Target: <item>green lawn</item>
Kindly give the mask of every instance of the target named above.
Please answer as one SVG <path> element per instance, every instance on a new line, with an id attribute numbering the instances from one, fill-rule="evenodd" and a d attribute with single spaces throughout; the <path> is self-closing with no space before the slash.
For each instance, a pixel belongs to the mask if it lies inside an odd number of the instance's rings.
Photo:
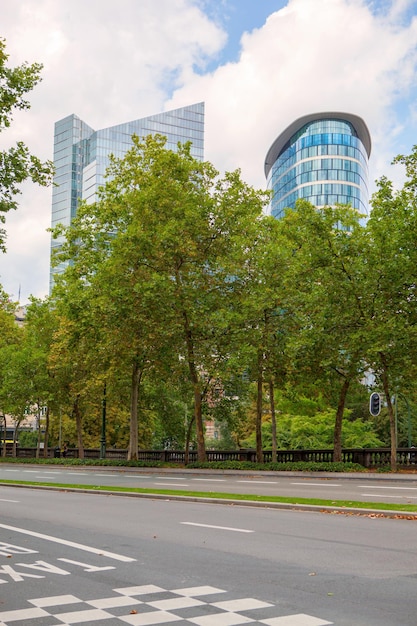
<path id="1" fill-rule="evenodd" d="M 399 504 L 379 502 L 367 502 L 347 500 L 330 500 L 314 498 L 308 498 L 273 496 L 249 494 L 220 493 L 216 492 L 202 492 L 187 490 L 165 489 L 157 489 L 111 486 L 105 486 L 59 483 L 42 482 L 7 480 L 0 479 L 0 484 L 9 485 L 49 487 L 53 489 L 72 490 L 76 489 L 98 492 L 131 493 L 151 496 L 156 495 L 224 500 L 247 502 L 271 503 L 301 505 L 312 505 L 318 507 L 344 508 L 361 510 L 362 509 L 377 511 L 392 511 L 401 514 L 417 514 L 417 504 Z"/>

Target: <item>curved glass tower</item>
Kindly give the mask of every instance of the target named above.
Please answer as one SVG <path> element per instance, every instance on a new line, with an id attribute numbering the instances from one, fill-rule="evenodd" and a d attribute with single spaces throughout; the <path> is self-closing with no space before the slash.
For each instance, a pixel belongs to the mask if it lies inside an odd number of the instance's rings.
<path id="1" fill-rule="evenodd" d="M 286 208 L 294 208 L 297 199 L 305 199 L 316 206 L 332 206 L 338 203 L 350 205 L 364 215 L 368 215 L 368 160 L 371 150 L 371 140 L 369 131 L 365 123 L 360 117 L 346 113 L 324 112 L 301 117 L 283 131 L 273 143 L 267 154 L 265 162 L 265 173 L 269 188 L 273 193 L 269 212 L 278 219 L 283 216 Z"/>

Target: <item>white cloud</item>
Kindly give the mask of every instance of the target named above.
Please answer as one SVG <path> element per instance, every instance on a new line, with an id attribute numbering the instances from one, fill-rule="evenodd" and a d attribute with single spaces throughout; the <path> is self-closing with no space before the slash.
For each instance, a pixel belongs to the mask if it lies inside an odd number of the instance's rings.
<path id="1" fill-rule="evenodd" d="M 94 128 L 102 128 L 162 111 L 173 88 L 182 85 L 197 67 L 202 70 L 209 59 L 217 54 L 225 42 L 226 34 L 205 15 L 192 0 L 117 0 L 1 0 L 2 19 L 0 36 L 5 38 L 11 67 L 26 61 L 43 63 L 42 81 L 29 96 L 32 106 L 30 112 L 16 113 L 12 127 L 1 135 L 1 147 L 7 147 L 20 138 L 24 140 L 33 152 L 45 159 L 52 158 L 54 122 L 73 112 Z M 25 184 L 18 211 L 7 215 L 8 253 L 0 256 L 0 281 L 6 290 L 17 298 L 20 284 L 22 301 L 30 294 L 43 296 L 48 292 L 49 276 L 49 235 L 46 231 L 50 224 L 51 190 L 39 190 Z"/>
<path id="2" fill-rule="evenodd" d="M 258 186 L 264 185 L 263 162 L 268 148 L 279 133 L 296 118 L 315 111 L 347 111 L 363 117 L 369 126 L 373 139 L 373 156 L 371 176 L 380 176 L 382 167 L 396 154 L 390 152 L 399 128 L 406 120 L 397 120 L 393 106 L 416 80 L 417 18 L 408 25 L 400 25 L 400 3 L 394 3 L 391 13 L 374 15 L 366 2 L 359 0 L 321 0 L 319 4 L 310 0 L 291 0 L 285 8 L 272 14 L 263 27 L 242 36 L 240 61 L 220 67 L 212 76 L 196 76 L 174 94 L 171 105 L 205 98 L 206 102 L 206 152 L 209 159 L 228 168 L 241 167 L 245 179 Z"/>
<path id="3" fill-rule="evenodd" d="M 395 154 L 410 151 L 414 142 L 409 126 L 417 124 L 413 94 L 417 80 L 417 17 L 413 15 L 416 0 L 319 0 L 289 0 L 286 7 L 270 15 L 263 27 L 242 35 L 240 56 L 237 62 L 226 64 L 209 73 L 203 73 L 206 62 L 217 58 L 225 42 L 225 33 L 201 11 L 204 3 L 194 0 L 19 0 L 2 0 L 2 26 L 0 35 L 5 37 L 12 66 L 24 60 L 44 62 L 43 81 L 32 93 L 32 111 L 16 115 L 15 123 L 5 139 L 24 139 L 33 151 L 46 159 L 52 156 L 53 122 L 73 112 L 93 127 L 100 128 L 202 100 L 206 102 L 206 156 L 219 170 L 241 168 L 244 180 L 259 187 L 265 187 L 263 164 L 267 150 L 278 134 L 297 117 L 316 111 L 348 111 L 364 117 L 372 134 L 371 180 L 388 171 L 388 165 Z M 18 211 L 8 217 L 9 253 L 0 258 L 0 282 L 16 296 L 19 283 L 23 299 L 30 293 L 43 296 L 48 289 L 49 235 L 44 233 L 50 222 L 50 190 L 35 190 L 27 184 Z"/>

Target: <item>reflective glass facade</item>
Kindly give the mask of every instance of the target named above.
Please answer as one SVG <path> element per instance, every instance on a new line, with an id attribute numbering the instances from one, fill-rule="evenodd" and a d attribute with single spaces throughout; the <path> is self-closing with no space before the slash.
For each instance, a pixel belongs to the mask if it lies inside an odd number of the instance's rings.
<path id="1" fill-rule="evenodd" d="M 268 187 L 273 192 L 269 213 L 278 218 L 283 216 L 286 208 L 294 208 L 297 199 L 304 198 L 317 207 L 328 205 L 349 204 L 363 214 L 368 215 L 368 161 L 371 146 L 369 132 L 364 122 L 358 117 L 346 114 L 337 114 L 324 113 L 307 116 L 296 121 L 280 135 L 269 150 L 265 164 Z"/>
<path id="2" fill-rule="evenodd" d="M 204 155 L 204 102 L 192 105 L 101 130 L 95 131 L 75 115 L 71 115 L 55 123 L 54 146 L 54 159 L 55 171 L 52 204 L 52 227 L 61 224 L 68 226 L 75 215 L 80 199 L 92 202 L 96 200 L 98 188 L 104 184 L 110 153 L 119 158 L 123 157 L 132 144 L 131 138 L 133 134 L 143 137 L 150 134 L 161 134 L 167 138 L 167 149 L 177 150 L 177 143 L 192 142 L 191 153 L 196 158 L 202 160 Z M 65 266 L 52 267 L 50 285 L 52 286 L 54 274 L 62 272 Z M 51 239 L 51 252 L 63 242 L 58 239 Z"/>

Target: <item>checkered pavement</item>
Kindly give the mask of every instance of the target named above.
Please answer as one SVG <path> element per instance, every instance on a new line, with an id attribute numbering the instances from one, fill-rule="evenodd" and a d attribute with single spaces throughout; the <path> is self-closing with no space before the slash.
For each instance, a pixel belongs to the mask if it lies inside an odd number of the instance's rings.
<path id="1" fill-rule="evenodd" d="M 267 626 L 325 626 L 333 623 L 305 614 L 279 615 L 279 608 L 275 605 L 249 597 L 229 599 L 225 590 L 209 586 L 202 586 L 169 590 L 151 584 L 114 589 L 112 596 L 88 600 L 84 600 L 73 595 L 60 595 L 27 600 L 29 607 L 10 611 L 0 611 L 0 626 L 19 626 L 19 622 L 33 626 L 72 626 L 77 624 L 105 626 L 120 626 L 128 624 L 135 626 L 146 626 L 176 623 L 181 624 L 193 624 L 197 626 L 237 626 L 241 624 L 263 624 Z"/>

